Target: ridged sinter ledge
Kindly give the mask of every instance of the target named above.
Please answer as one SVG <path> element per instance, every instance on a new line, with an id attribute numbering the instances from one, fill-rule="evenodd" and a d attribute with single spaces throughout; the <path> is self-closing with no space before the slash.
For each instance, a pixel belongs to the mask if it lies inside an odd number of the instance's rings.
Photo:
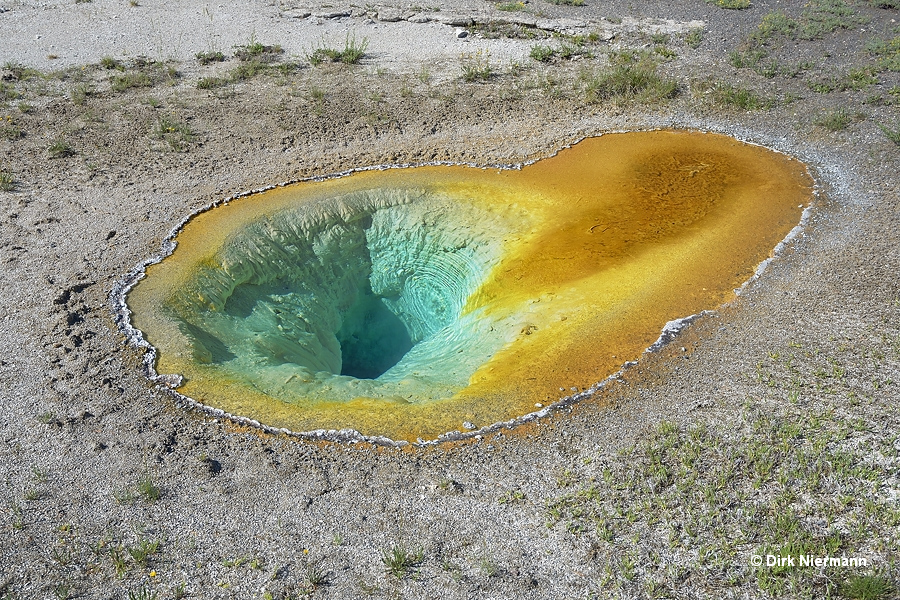
<path id="1" fill-rule="evenodd" d="M 813 190 L 804 165 L 781 154 L 716 134 L 657 131 L 606 135 L 589 139 L 520 170 L 432 167 L 370 171 L 319 182 L 305 182 L 252 195 L 197 215 L 179 232 L 174 253 L 149 269 L 127 298 L 134 324 L 158 350 L 156 371 L 184 375 L 179 392 L 206 405 L 274 427 L 298 431 L 347 429 L 397 440 L 433 439 L 468 422 L 483 426 L 521 416 L 603 380 L 654 342 L 665 322 L 725 303 L 798 222 Z"/>

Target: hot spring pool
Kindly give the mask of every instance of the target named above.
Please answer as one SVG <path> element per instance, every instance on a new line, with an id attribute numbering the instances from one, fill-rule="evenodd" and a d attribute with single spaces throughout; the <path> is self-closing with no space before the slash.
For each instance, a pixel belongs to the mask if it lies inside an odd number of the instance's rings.
<path id="1" fill-rule="evenodd" d="M 606 135 L 585 140 L 551 157 L 518 170 L 430 167 L 368 171 L 330 180 L 302 182 L 245 197 L 196 215 L 177 234 L 174 253 L 154 265 L 126 296 L 132 323 L 157 350 L 155 371 L 184 376 L 178 392 L 203 404 L 274 427 L 298 431 L 351 429 L 366 435 L 402 440 L 431 439 L 471 422 L 479 427 L 525 415 L 603 380 L 654 342 L 666 322 L 726 303 L 798 221 L 812 194 L 812 182 L 803 164 L 784 155 L 717 134 L 657 131 Z"/>

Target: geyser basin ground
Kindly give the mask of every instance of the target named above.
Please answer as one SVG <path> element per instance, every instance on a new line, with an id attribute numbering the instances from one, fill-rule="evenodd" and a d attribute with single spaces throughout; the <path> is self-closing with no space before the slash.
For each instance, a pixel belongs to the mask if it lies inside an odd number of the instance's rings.
<path id="1" fill-rule="evenodd" d="M 432 439 L 467 422 L 482 426 L 515 418 L 601 381 L 654 342 L 665 322 L 723 304 L 796 224 L 813 188 L 803 164 L 777 153 L 715 134 L 660 131 L 607 135 L 590 139 L 518 171 L 459 167 L 429 167 L 365 172 L 321 182 L 306 182 L 250 196 L 195 216 L 178 235 L 175 253 L 147 270 L 147 276 L 128 295 L 134 324 L 158 350 L 157 373 L 184 375 L 179 392 L 204 404 L 290 430 L 349 429 L 399 440 Z"/>

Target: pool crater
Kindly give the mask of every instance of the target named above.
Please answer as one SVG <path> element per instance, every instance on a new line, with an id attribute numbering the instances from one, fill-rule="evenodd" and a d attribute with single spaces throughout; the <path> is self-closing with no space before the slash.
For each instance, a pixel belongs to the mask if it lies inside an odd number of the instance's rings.
<path id="1" fill-rule="evenodd" d="M 178 392 L 207 406 L 272 427 L 295 431 L 346 430 L 398 440 L 435 439 L 448 432 L 515 419 L 599 383 L 654 342 L 665 323 L 724 303 L 797 223 L 811 197 L 812 183 L 803 164 L 782 154 L 716 134 L 660 131 L 593 137 L 517 171 L 454 166 L 364 171 L 346 177 L 298 183 L 245 197 L 193 216 L 174 238 L 178 246 L 127 293 L 132 325 L 156 348 L 154 372 L 181 375 Z"/>

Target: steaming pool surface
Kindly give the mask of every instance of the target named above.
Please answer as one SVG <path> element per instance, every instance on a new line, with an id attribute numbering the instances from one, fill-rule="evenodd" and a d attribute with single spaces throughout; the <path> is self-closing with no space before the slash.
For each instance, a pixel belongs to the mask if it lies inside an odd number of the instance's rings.
<path id="1" fill-rule="evenodd" d="M 781 154 L 716 134 L 658 131 L 606 135 L 589 139 L 520 170 L 432 167 L 368 171 L 326 181 L 304 182 L 251 195 L 196 215 L 178 234 L 176 251 L 152 267 L 127 296 L 133 324 L 157 350 L 157 373 L 183 375 L 179 392 L 208 406 L 291 431 L 352 429 L 366 435 L 402 440 L 431 439 L 471 422 L 479 427 L 519 417 L 600 382 L 653 343 L 666 322 L 725 303 L 797 223 L 812 194 L 812 182 L 803 164 Z"/>

